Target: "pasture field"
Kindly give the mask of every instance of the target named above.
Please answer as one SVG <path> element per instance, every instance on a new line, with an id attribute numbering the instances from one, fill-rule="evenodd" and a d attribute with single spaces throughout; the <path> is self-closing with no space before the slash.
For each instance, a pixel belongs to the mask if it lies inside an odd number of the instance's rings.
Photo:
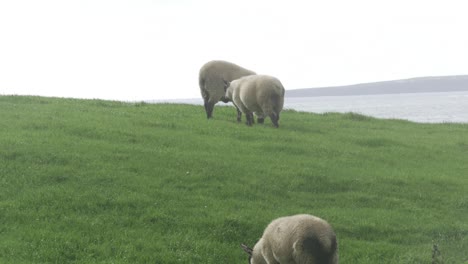
<path id="1" fill-rule="evenodd" d="M 432 263 L 433 244 L 438 246 L 443 263 L 468 263 L 468 124 L 420 124 L 398 120 L 380 120 L 356 114 L 318 114 L 290 111 L 282 111 L 279 130 L 274 128 L 268 118 L 264 124 L 251 127 L 236 122 L 235 110 L 231 107 L 215 107 L 214 118 L 207 121 L 203 106 L 166 104 L 154 104 L 17 96 L 0 96 L 0 263 L 245 263 L 249 263 L 239 245 L 244 242 L 252 247 L 268 223 L 276 217 L 301 213 L 313 214 L 328 220 L 338 235 L 341 263 Z"/>

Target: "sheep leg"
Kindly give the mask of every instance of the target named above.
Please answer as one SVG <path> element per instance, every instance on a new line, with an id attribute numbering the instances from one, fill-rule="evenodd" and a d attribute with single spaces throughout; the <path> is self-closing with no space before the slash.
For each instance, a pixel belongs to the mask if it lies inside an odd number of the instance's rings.
<path id="1" fill-rule="evenodd" d="M 204 101 L 204 105 L 205 111 L 207 115 L 207 116 L 209 119 L 208 114 L 208 108 L 207 101 Z"/>
<path id="2" fill-rule="evenodd" d="M 253 122 L 253 113 L 246 113 L 246 119 L 247 119 L 246 123 L 248 126 L 252 126 Z"/>
<path id="3" fill-rule="evenodd" d="M 258 116 L 257 121 L 259 124 L 263 124 L 264 122 L 264 117 L 259 117 Z"/>
<path id="4" fill-rule="evenodd" d="M 242 113 L 238 107 L 236 105 L 237 115 L 237 122 L 241 122 L 241 119 Z"/>
<path id="5" fill-rule="evenodd" d="M 204 105 L 208 120 L 209 119 L 212 117 L 212 113 L 214 108 L 214 103 L 213 103 L 209 101 L 205 101 Z"/>
<path id="6" fill-rule="evenodd" d="M 279 118 L 279 114 L 278 116 L 276 113 L 272 113 L 269 115 L 274 126 L 274 127 L 278 128 L 279 126 L 278 122 Z"/>

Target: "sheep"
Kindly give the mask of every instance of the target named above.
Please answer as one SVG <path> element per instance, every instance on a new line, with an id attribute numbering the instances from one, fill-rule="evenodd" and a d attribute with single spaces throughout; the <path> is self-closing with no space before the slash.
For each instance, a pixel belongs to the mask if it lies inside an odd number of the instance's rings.
<path id="1" fill-rule="evenodd" d="M 226 103 L 230 101 L 226 98 L 225 99 L 223 86 L 224 86 L 223 80 L 231 81 L 244 76 L 257 74 L 255 72 L 241 67 L 235 64 L 225 61 L 216 60 L 208 62 L 201 67 L 199 74 L 199 84 L 202 97 L 204 101 L 204 106 L 208 120 L 212 117 L 214 106 L 218 101 L 222 101 Z M 241 122 L 241 113 L 239 109 L 237 109 L 237 120 Z"/>
<path id="2" fill-rule="evenodd" d="M 279 126 L 278 122 L 280 117 L 280 113 L 283 107 L 285 90 L 280 81 L 274 77 L 266 75 L 249 75 L 230 82 L 224 79 L 225 97 L 233 102 L 238 109 L 245 113 L 247 120 L 247 125 L 251 126 L 254 122 L 253 117 L 253 112 L 258 118 L 258 123 L 263 123 L 266 116 L 269 116 L 275 127 Z"/>
<path id="3" fill-rule="evenodd" d="M 272 221 L 265 230 L 262 237 L 256 244 L 253 249 L 243 244 L 241 246 L 245 252 L 249 255 L 249 264 L 256 264 L 338 264 L 338 245 L 336 235 L 330 225 L 324 220 L 315 216 L 304 214 L 297 215 L 282 217 Z"/>

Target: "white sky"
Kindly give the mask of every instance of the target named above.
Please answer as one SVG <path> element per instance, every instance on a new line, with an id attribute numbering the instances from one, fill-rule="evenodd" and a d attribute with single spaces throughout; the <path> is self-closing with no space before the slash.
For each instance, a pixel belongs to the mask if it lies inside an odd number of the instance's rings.
<path id="1" fill-rule="evenodd" d="M 245 0 L 227 1 L 205 0 L 119 0 L 74 0 L 1 0 L 0 5 L 0 94 L 32 95 L 123 100 L 143 100 L 200 97 L 198 82 L 198 70 L 205 62 L 215 59 L 227 60 L 257 72 L 278 77 L 287 90 L 291 89 L 338 85 L 426 76 L 468 74 L 468 2 L 464 0 L 395 0 L 389 1 L 367 0 L 252 1 Z"/>

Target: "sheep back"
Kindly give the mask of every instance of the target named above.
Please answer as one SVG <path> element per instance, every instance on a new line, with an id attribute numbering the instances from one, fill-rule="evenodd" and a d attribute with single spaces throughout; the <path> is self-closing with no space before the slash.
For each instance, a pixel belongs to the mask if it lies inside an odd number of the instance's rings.
<path id="1" fill-rule="evenodd" d="M 262 237 L 253 249 L 252 264 L 267 263 L 283 263 L 320 264 L 318 263 L 334 264 L 338 263 L 338 248 L 336 236 L 331 226 L 323 219 L 310 215 L 304 214 L 278 218 L 270 223 L 265 230 Z"/>

